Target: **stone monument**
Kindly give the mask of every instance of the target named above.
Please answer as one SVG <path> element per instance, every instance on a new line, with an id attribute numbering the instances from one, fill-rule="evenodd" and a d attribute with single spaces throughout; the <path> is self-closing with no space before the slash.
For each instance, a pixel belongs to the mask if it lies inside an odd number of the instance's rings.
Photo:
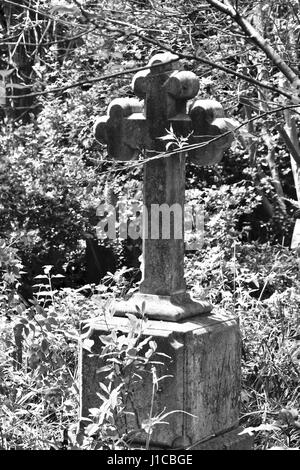
<path id="1" fill-rule="evenodd" d="M 184 220 L 185 158 L 198 165 L 209 165 L 217 163 L 221 160 L 224 150 L 230 147 L 232 140 L 229 123 L 220 104 L 212 100 L 200 100 L 196 98 L 199 88 L 199 82 L 195 73 L 176 69 L 178 57 L 170 53 L 156 54 L 150 61 L 148 69 L 135 75 L 133 82 L 133 92 L 139 98 L 121 98 L 113 100 L 108 108 L 107 115 L 98 119 L 95 125 L 96 138 L 107 145 L 109 158 L 121 161 L 136 160 L 142 153 L 145 157 L 143 191 L 145 214 L 143 218 L 143 250 L 142 279 L 138 293 L 127 300 L 116 302 L 114 306 L 115 314 L 109 326 L 99 318 L 88 331 L 88 337 L 94 341 L 94 353 L 100 352 L 102 346 L 98 336 L 111 328 L 127 329 L 128 325 L 127 313 L 135 314 L 142 305 L 149 320 L 144 334 L 153 336 L 159 350 L 170 357 L 167 374 L 173 376 L 164 381 L 158 400 L 157 407 L 165 411 L 181 410 L 187 413 L 172 413 L 167 426 L 157 426 L 152 435 L 152 444 L 166 448 L 191 446 L 195 449 L 208 448 L 248 448 L 250 442 L 238 433 L 240 379 L 240 335 L 236 319 L 214 311 L 207 300 L 194 301 L 187 292 L 184 277 Z M 101 365 L 82 348 L 80 360 L 81 374 L 81 415 L 87 417 L 89 408 L 96 406 L 99 377 L 95 372 Z M 162 219 L 153 219 L 152 207 L 165 205 L 171 209 L 181 208 L 180 229 L 181 237 L 175 227 L 175 217 L 169 217 L 170 237 L 164 238 L 162 231 Z M 184 148 L 165 156 L 165 144 L 162 138 L 170 127 L 176 135 L 185 137 L 189 144 L 188 153 Z M 150 381 L 144 380 L 137 391 L 135 406 L 142 418 L 147 418 L 146 402 L 150 404 L 152 387 Z"/>

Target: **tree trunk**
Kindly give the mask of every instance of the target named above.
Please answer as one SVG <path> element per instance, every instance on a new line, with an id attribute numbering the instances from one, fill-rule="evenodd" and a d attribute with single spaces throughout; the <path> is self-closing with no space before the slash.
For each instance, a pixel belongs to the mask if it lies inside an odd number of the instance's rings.
<path id="1" fill-rule="evenodd" d="M 286 124 L 284 128 L 292 144 L 300 159 L 300 150 L 299 141 L 296 124 L 293 116 L 291 110 L 285 110 L 284 115 L 285 113 L 285 118 Z M 300 208 L 300 165 L 291 154 L 291 165 L 293 173 L 298 203 Z"/>
<path id="2" fill-rule="evenodd" d="M 6 23 L 6 35 L 15 37 L 15 41 L 7 46 L 7 61 L 9 65 L 14 67 L 15 71 L 10 76 L 10 81 L 7 86 L 14 98 L 10 99 L 9 116 L 15 119 L 22 118 L 26 121 L 29 117 L 28 114 L 33 104 L 33 96 L 28 96 L 17 98 L 16 95 L 30 95 L 31 91 L 31 79 L 32 69 L 34 62 L 33 52 L 35 48 L 34 44 L 36 40 L 32 26 L 28 28 L 22 28 L 22 23 L 29 19 L 35 22 L 35 13 L 25 8 L 25 2 L 22 0 L 14 0 L 14 4 L 4 3 L 3 10 Z"/>

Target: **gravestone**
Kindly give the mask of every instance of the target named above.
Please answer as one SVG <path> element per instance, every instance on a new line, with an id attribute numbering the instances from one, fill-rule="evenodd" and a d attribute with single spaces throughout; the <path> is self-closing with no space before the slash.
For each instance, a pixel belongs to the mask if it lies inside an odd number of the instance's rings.
<path id="1" fill-rule="evenodd" d="M 117 328 L 121 331 L 128 329 L 127 313 L 137 314 L 137 307 L 143 307 L 148 320 L 144 335 L 153 337 L 158 346 L 158 350 L 170 357 L 167 374 L 172 376 L 164 381 L 156 405 L 158 411 L 182 410 L 187 413 L 175 413 L 170 416 L 168 425 L 156 427 L 152 435 L 152 444 L 167 448 L 191 445 L 195 448 L 201 448 L 201 442 L 208 441 L 215 448 L 217 436 L 222 435 L 226 442 L 226 432 L 231 431 L 229 442 L 222 447 L 229 448 L 233 433 L 241 448 L 247 448 L 249 441 L 238 437 L 238 427 L 240 380 L 240 335 L 236 319 L 212 310 L 212 306 L 205 299 L 196 301 L 187 293 L 184 277 L 184 215 L 185 163 L 186 155 L 194 163 L 200 165 L 214 164 L 221 160 L 224 150 L 230 146 L 232 138 L 229 121 L 225 118 L 222 106 L 214 100 L 200 100 L 196 98 L 199 88 L 199 81 L 194 73 L 176 69 L 178 57 L 165 52 L 154 56 L 149 63 L 149 69 L 136 74 L 133 80 L 133 91 L 138 98 L 122 98 L 112 101 L 105 116 L 98 119 L 95 125 L 96 138 L 107 145 L 109 158 L 121 161 L 136 160 L 142 153 L 145 157 L 143 191 L 145 213 L 143 219 L 143 250 L 142 279 L 138 293 L 132 296 L 130 300 L 116 302 L 114 306 L 115 316 L 109 320 L 96 319 L 84 335 L 94 341 L 93 352 L 97 354 L 102 350 L 99 336 L 112 328 Z M 96 372 L 103 365 L 96 356 L 91 358 L 89 353 L 82 348 L 80 361 L 81 375 L 81 416 L 88 416 L 88 409 L 97 406 L 98 383 L 102 378 Z M 152 386 L 151 379 L 144 379 L 136 390 L 135 407 L 142 420 L 147 418 L 151 401 Z M 188 153 L 183 147 L 170 156 L 165 156 L 164 134 L 171 128 L 176 135 L 185 137 L 189 144 Z M 153 219 L 152 209 L 163 206 L 174 209 L 174 218 L 169 216 L 170 232 L 166 238 L 163 232 L 163 217 Z M 175 210 L 179 208 L 181 212 L 176 219 Z M 175 225 L 179 218 L 180 230 Z"/>
<path id="2" fill-rule="evenodd" d="M 150 69 L 136 74 L 133 80 L 133 92 L 145 102 L 132 98 L 115 99 L 110 105 L 106 116 L 99 118 L 95 125 L 95 135 L 98 140 L 108 145 L 108 154 L 110 158 L 121 161 L 135 160 L 145 148 L 147 158 L 165 150 L 165 142 L 159 139 L 171 125 L 175 133 L 182 136 L 191 134 L 190 143 L 198 146 L 215 137 L 213 142 L 189 151 L 188 157 L 190 161 L 200 165 L 214 164 L 221 160 L 224 149 L 228 148 L 232 140 L 231 132 L 226 134 L 228 121 L 220 104 L 212 100 L 194 100 L 190 105 L 187 113 L 187 101 L 195 98 L 199 89 L 199 80 L 193 72 L 175 70 L 177 56 L 167 53 L 154 56 L 150 62 Z M 143 249 L 142 283 L 138 294 L 126 303 L 119 302 L 115 307 L 118 314 L 136 312 L 135 306 L 147 301 L 147 312 L 149 317 L 174 321 L 193 315 L 210 311 L 211 307 L 208 302 L 194 302 L 187 293 L 184 278 L 184 219 L 183 215 L 185 187 L 185 152 L 180 152 L 170 157 L 150 160 L 144 164 L 143 204 L 147 214 L 143 221 L 144 228 Z M 158 227 L 153 227 L 153 208 L 167 203 L 168 208 L 180 208 L 182 212 L 180 219 L 181 236 L 176 238 L 174 232 L 174 221 L 170 220 L 170 238 L 162 239 L 162 220 Z M 157 239 L 153 239 L 151 234 L 157 228 L 159 233 Z"/>

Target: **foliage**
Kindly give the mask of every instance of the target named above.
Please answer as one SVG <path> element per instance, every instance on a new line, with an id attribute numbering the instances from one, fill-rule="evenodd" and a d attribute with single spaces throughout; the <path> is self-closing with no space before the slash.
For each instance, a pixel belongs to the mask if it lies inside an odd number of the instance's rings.
<path id="1" fill-rule="evenodd" d="M 38 276 L 37 297 L 27 306 L 15 297 L 10 297 L 2 307 L 7 314 L 2 320 L 1 353 L 2 448 L 62 448 L 62 442 L 72 448 L 117 448 L 128 445 L 128 438 L 134 436 L 138 429 L 129 429 L 125 434 L 119 422 L 125 418 L 122 412 L 130 400 L 133 374 L 141 374 L 155 351 L 155 345 L 149 337 L 143 344 L 150 346 L 149 353 L 140 353 L 142 346 L 139 342 L 143 321 L 133 317 L 134 327 L 127 335 L 112 332 L 107 337 L 103 337 L 106 365 L 103 371 L 103 403 L 101 407 L 92 411 L 92 421 L 85 434 L 78 433 L 77 419 L 78 393 L 76 386 L 76 373 L 78 329 L 80 320 L 99 314 L 99 303 L 90 302 L 82 294 L 71 289 L 57 291 L 53 287 L 56 277 L 51 274 L 51 266 L 45 266 L 43 275 Z M 242 356 L 243 362 L 242 423 L 255 433 L 258 448 L 299 448 L 299 431 L 295 412 L 291 412 L 295 419 L 287 421 L 284 417 L 297 407 L 299 399 L 299 324 L 298 320 L 299 292 L 299 260 L 285 248 L 259 244 L 243 245 L 228 232 L 227 238 L 235 242 L 230 251 L 229 244 L 224 240 L 223 253 L 219 244 L 211 247 L 200 258 L 200 253 L 189 255 L 186 261 L 187 284 L 194 286 L 193 291 L 195 297 L 206 291 L 214 305 L 225 311 L 231 311 L 239 316 L 243 339 Z M 122 293 L 126 284 L 123 271 L 106 279 L 95 293 L 105 299 Z M 22 329 L 22 367 L 16 370 L 18 345 L 16 326 Z M 12 257 L 12 266 L 20 261 Z M 153 426 L 160 417 L 153 416 Z M 1 292 L 7 292 L 8 285 Z"/>
<path id="2" fill-rule="evenodd" d="M 77 369 L 77 345 L 79 337 L 79 321 L 91 313 L 96 314 L 98 309 L 79 292 L 68 289 L 58 292 L 52 286 L 59 275 L 51 275 L 51 266 L 45 266 L 43 275 L 38 276 L 39 280 L 48 282 L 37 286 L 39 289 L 35 298 L 25 304 L 15 291 L 14 299 L 6 295 L 5 299 L 6 303 L 2 306 L 4 314 L 1 318 L 1 339 L 0 343 L 1 365 L 0 371 L 1 381 L 0 397 L 1 405 L 1 449 L 48 449 L 61 439 L 62 430 L 67 428 L 77 415 L 78 401 L 78 388 L 76 383 Z M 6 280 L 7 269 L 2 277 Z M 14 259 L 10 264 L 14 267 Z"/>
<path id="3" fill-rule="evenodd" d="M 91 419 L 86 419 L 85 428 L 78 421 L 78 407 L 77 362 L 78 344 L 80 340 L 80 322 L 103 314 L 108 322 L 109 311 L 104 305 L 102 300 L 116 296 L 116 288 L 111 284 L 98 286 L 94 299 L 87 300 L 82 294 L 82 288 L 77 290 L 70 289 L 56 290 L 53 283 L 62 275 L 51 273 L 52 265 L 45 265 L 43 274 L 36 276 L 36 295 L 27 305 L 23 303 L 16 292 L 13 298 L 3 295 L 3 300 L 7 301 L 2 306 L 6 315 L 1 318 L 0 356 L 1 360 L 0 375 L 1 383 L 0 392 L 1 414 L 0 428 L 1 434 L 1 449 L 10 449 L 122 449 L 130 447 L 133 437 L 142 433 L 147 436 L 148 447 L 153 427 L 162 422 L 166 424 L 166 417 L 174 412 L 154 414 L 152 403 L 148 419 L 142 422 L 138 420 L 139 426 L 127 423 L 126 416 L 134 413 L 127 408 L 134 409 L 134 387 L 144 374 L 150 374 L 153 380 L 153 403 L 158 389 L 158 382 L 165 377 L 157 377 L 156 366 L 162 363 L 152 359 L 154 355 L 159 356 L 156 343 L 149 337 L 142 337 L 146 322 L 142 308 L 139 312 L 141 319 L 129 314 L 130 327 L 127 333 L 120 334 L 117 328 L 100 338 L 104 346 L 100 357 L 105 364 L 99 371 L 102 404 L 97 408 L 90 409 Z M 20 260 L 11 256 L 10 263 L 3 255 L 3 293 L 9 292 L 7 282 L 13 280 L 7 275 Z M 122 292 L 125 285 L 124 270 L 119 275 L 118 289 Z M 84 338 L 82 345 L 90 351 L 93 342 Z M 116 273 L 113 280 L 118 281 Z M 84 290 L 91 289 L 85 285 Z"/>
<path id="4" fill-rule="evenodd" d="M 299 448 L 299 427 L 291 422 L 277 424 L 283 409 L 297 409 L 299 404 L 299 320 L 298 316 L 299 302 L 299 259 L 289 250 L 283 247 L 266 244 L 242 244 L 228 234 L 226 238 L 232 240 L 231 250 L 222 249 L 219 244 L 201 255 L 189 255 L 187 262 L 187 280 L 195 295 L 200 297 L 205 293 L 215 307 L 238 316 L 242 334 L 242 387 L 241 402 L 242 414 L 241 423 L 255 432 L 256 448 L 260 449 L 276 447 L 291 448 Z"/>

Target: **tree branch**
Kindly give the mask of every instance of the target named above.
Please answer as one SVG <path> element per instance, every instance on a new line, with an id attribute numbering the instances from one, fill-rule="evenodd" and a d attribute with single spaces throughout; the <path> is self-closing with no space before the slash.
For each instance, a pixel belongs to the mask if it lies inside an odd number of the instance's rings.
<path id="1" fill-rule="evenodd" d="M 294 97 L 293 93 L 288 93 L 281 89 L 264 83 L 249 76 L 247 76 L 220 64 L 214 62 L 195 55 L 176 52 L 171 48 L 149 36 L 142 34 L 143 29 L 127 22 L 117 20 L 106 17 L 106 20 L 112 24 L 136 30 L 131 33 L 131 34 L 139 38 L 141 41 L 146 42 L 159 47 L 166 51 L 177 54 L 181 58 L 191 60 L 195 60 L 206 65 L 237 77 L 255 85 L 277 93 L 290 99 Z M 92 20 L 85 10 L 80 5 L 77 0 L 74 0 L 76 5 L 79 7 L 84 17 L 98 29 L 103 29 L 103 26 Z M 229 11 L 229 7 L 225 7 L 222 3 L 217 0 L 215 1 Z M 117 28 L 117 30 L 120 34 L 123 31 Z"/>
<path id="2" fill-rule="evenodd" d="M 61 87 L 58 87 L 43 91 L 30 93 L 22 95 L 9 95 L 5 96 L 9 99 L 13 99 L 34 96 L 41 96 L 46 95 L 50 93 L 63 92 L 69 89 L 88 84 L 92 84 L 109 79 L 130 74 L 149 69 L 150 67 L 149 65 L 146 66 L 138 67 L 131 69 L 123 70 L 119 72 L 115 72 L 111 74 L 105 75 L 90 79 L 79 81 L 75 83 Z M 151 65 L 151 68 L 155 68 L 160 66 L 159 64 Z M 175 58 L 177 59 L 170 60 L 170 63 L 178 61 L 179 57 Z M 13 89 L 13 84 L 12 87 Z M 0 97 L 1 99 L 1 94 Z"/>
<path id="3" fill-rule="evenodd" d="M 289 150 L 296 163 L 300 166 L 300 156 L 291 139 L 290 138 L 290 137 L 282 125 L 278 124 L 276 127 L 281 136 Z"/>
<path id="4" fill-rule="evenodd" d="M 161 48 L 166 51 L 174 53 L 179 56 L 179 58 L 190 60 L 194 60 L 209 66 L 210 67 L 215 68 L 224 72 L 231 75 L 244 80 L 252 84 L 269 90 L 279 94 L 286 97 L 290 99 L 295 98 L 294 94 L 286 91 L 280 88 L 264 83 L 249 76 L 245 75 L 230 68 L 214 62 L 208 59 L 203 58 L 193 54 L 187 54 L 178 52 L 174 52 L 174 50 L 168 46 L 152 38 L 143 36 L 136 33 L 132 33 L 138 36 L 142 41 L 148 42 Z"/>
<path id="5" fill-rule="evenodd" d="M 300 80 L 297 74 L 291 69 L 277 52 L 269 45 L 267 40 L 252 26 L 250 22 L 241 16 L 239 12 L 232 7 L 227 1 L 225 6 L 225 4 L 218 0 L 206 0 L 209 4 L 228 16 L 232 18 L 240 27 L 244 32 L 265 54 L 277 67 L 295 88 L 300 89 Z"/>
<path id="6" fill-rule="evenodd" d="M 215 69 L 221 70 L 223 72 L 236 77 L 254 85 L 266 89 L 290 99 L 295 99 L 295 95 L 291 92 L 285 90 L 281 88 L 265 83 L 243 74 L 221 64 L 213 62 L 213 61 L 194 54 L 187 54 L 176 52 L 170 47 L 151 37 L 146 35 L 140 28 L 128 23 L 122 22 L 122 26 L 123 26 L 133 29 L 131 35 L 137 37 L 142 41 L 156 46 L 166 51 L 174 53 L 180 58 L 190 60 L 194 60 Z M 147 65 L 146 67 L 142 67 L 125 70 L 119 72 L 77 82 L 63 87 L 59 87 L 48 90 L 38 92 L 34 92 L 26 95 L 27 97 L 32 96 L 42 96 L 51 93 L 62 92 L 75 87 L 99 82 L 108 79 L 147 69 Z M 215 6 L 221 11 L 229 15 L 233 14 L 236 15 L 235 11 L 232 7 L 226 6 L 218 0 L 207 0 L 211 5 Z M 103 31 L 103 25 L 98 23 L 90 18 L 88 18 L 89 22 L 102 31 Z M 113 24 L 118 24 L 121 22 L 107 18 L 107 20 Z M 25 95 L 20 95 L 16 96 L 12 95 L 7 98 L 23 98 Z M 124 33 L 124 31 L 116 28 L 114 32 Z M 7 0 L 5 2 L 13 4 L 16 3 L 8 0 Z"/>

